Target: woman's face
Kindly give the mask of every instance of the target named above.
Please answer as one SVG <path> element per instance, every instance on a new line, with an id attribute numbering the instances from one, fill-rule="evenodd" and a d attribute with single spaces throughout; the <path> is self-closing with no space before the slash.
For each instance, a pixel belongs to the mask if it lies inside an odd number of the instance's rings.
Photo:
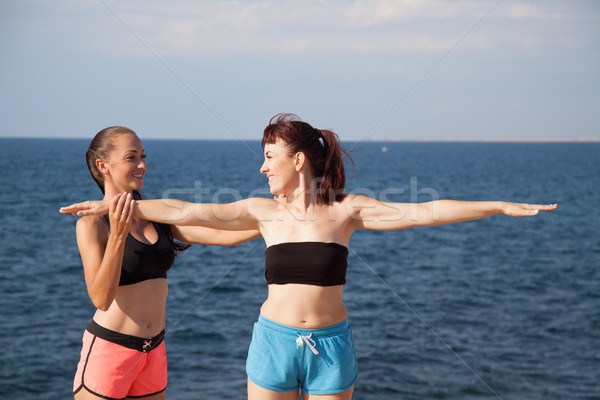
<path id="1" fill-rule="evenodd" d="M 273 144 L 266 144 L 264 148 L 264 153 L 265 159 L 259 171 L 267 176 L 271 194 L 278 195 L 290 194 L 298 183 L 298 173 L 295 167 L 294 156 L 290 156 L 288 147 L 282 140 L 278 140 Z"/>
<path id="2" fill-rule="evenodd" d="M 111 139 L 114 149 L 110 153 L 106 161 L 105 185 L 112 182 L 118 192 L 130 192 L 133 190 L 139 190 L 143 188 L 143 180 L 147 167 L 145 160 L 145 153 L 141 141 L 137 136 L 129 134 L 124 134 L 120 135 L 114 135 Z"/>

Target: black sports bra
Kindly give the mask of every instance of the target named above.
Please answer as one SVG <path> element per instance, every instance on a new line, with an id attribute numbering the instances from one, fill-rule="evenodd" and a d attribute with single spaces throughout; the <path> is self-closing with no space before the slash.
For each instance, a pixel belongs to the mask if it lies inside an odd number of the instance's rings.
<path id="1" fill-rule="evenodd" d="M 345 246 L 335 243 L 313 242 L 287 242 L 269 246 L 265 252 L 265 277 L 268 284 L 284 284 L 293 283 L 323 286 L 344 285 L 346 281 L 347 260 L 348 250 Z"/>
<path id="2" fill-rule="evenodd" d="M 138 283 L 147 280 L 159 278 L 167 278 L 167 272 L 175 261 L 175 253 L 166 233 L 161 226 L 153 222 L 153 225 L 158 235 L 157 241 L 153 244 L 146 244 L 139 241 L 129 234 L 126 239 L 124 250 L 119 286 L 123 286 Z M 107 216 L 104 217 L 108 220 Z"/>

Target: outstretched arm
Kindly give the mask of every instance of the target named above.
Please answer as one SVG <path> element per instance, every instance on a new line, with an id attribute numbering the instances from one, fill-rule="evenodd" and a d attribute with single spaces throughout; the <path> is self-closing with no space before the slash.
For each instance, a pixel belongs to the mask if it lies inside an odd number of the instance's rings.
<path id="1" fill-rule="evenodd" d="M 253 205 L 258 199 L 253 198 L 225 204 L 209 204 L 191 203 L 179 200 L 171 199 L 147 200 L 136 200 L 134 210 L 134 216 L 156 222 L 182 226 L 202 226 L 215 229 L 236 230 L 258 230 L 258 222 L 252 211 Z M 69 213 L 80 216 L 97 215 L 105 215 L 108 211 L 108 201 L 87 201 L 60 208 L 60 213 Z"/>
<path id="2" fill-rule="evenodd" d="M 499 201 L 482 201 L 478 202 L 466 201 L 440 200 L 423 203 L 393 203 L 383 202 L 363 196 L 353 196 L 348 202 L 348 210 L 353 220 L 355 229 L 394 230 L 418 226 L 433 226 L 486 218 L 498 214 L 503 214 L 514 217 L 535 216 L 541 211 L 554 211 L 558 205 L 540 205 L 520 203 L 511 203 Z"/>

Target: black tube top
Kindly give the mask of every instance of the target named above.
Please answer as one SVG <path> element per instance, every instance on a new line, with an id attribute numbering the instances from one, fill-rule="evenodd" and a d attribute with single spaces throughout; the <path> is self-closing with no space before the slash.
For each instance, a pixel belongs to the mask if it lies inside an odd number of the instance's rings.
<path id="1" fill-rule="evenodd" d="M 348 250 L 345 246 L 335 243 L 313 242 L 287 242 L 269 246 L 265 252 L 265 277 L 268 284 L 286 284 L 291 283 L 324 286 L 342 285 L 346 283 L 347 258 Z"/>

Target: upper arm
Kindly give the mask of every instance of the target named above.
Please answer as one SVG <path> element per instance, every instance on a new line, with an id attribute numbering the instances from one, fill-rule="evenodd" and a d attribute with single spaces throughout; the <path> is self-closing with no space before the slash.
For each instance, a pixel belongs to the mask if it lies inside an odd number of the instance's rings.
<path id="1" fill-rule="evenodd" d="M 103 259 L 108 236 L 108 225 L 99 217 L 91 216 L 81 218 L 77 221 L 76 228 L 77 245 L 79 249 L 83 265 L 86 284 L 89 290 Z"/>
<path id="2" fill-rule="evenodd" d="M 430 221 L 428 209 L 429 209 L 428 203 L 393 203 L 380 201 L 369 197 L 358 195 L 352 195 L 348 200 L 347 208 L 354 228 L 359 229 L 386 230 L 395 230 L 424 225 L 428 225 Z"/>
<path id="3" fill-rule="evenodd" d="M 254 239 L 260 236 L 260 232 L 257 230 L 250 230 L 232 231 L 209 228 L 198 226 L 175 226 L 173 228 L 173 232 L 175 239 L 188 243 L 194 243 L 208 245 L 231 246 L 246 242 Z"/>

